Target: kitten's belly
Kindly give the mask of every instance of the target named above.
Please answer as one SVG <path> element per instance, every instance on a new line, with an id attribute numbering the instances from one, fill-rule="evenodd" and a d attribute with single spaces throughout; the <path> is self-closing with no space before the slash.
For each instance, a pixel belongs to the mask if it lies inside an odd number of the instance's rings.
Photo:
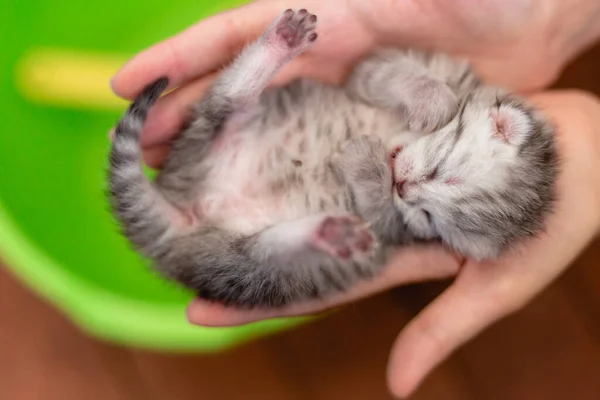
<path id="1" fill-rule="evenodd" d="M 202 192 L 198 201 L 202 217 L 228 230 L 245 234 L 251 234 L 282 221 L 297 218 L 306 214 L 306 210 L 292 200 L 284 190 L 274 191 L 269 187 L 273 172 L 265 171 L 264 161 L 269 155 L 269 144 L 262 141 L 253 134 L 243 131 L 237 132 L 228 132 L 226 137 L 216 145 L 211 157 L 210 163 L 212 167 L 203 186 Z"/>
<path id="2" fill-rule="evenodd" d="M 221 190 L 211 190 L 203 196 L 200 201 L 200 206 L 202 211 L 202 215 L 217 225 L 230 231 L 237 232 L 241 234 L 249 235 L 257 232 L 268 226 L 273 225 L 280 221 L 285 220 L 281 199 L 255 196 L 250 193 L 241 191 L 230 191 L 219 189 Z"/>
<path id="3" fill-rule="evenodd" d="M 332 157 L 346 140 L 365 134 L 374 134 L 389 142 L 391 132 L 396 134 L 397 119 L 394 115 L 349 102 L 347 98 L 332 90 L 314 92 L 298 104 L 293 104 L 287 112 L 279 115 L 280 109 L 274 105 L 255 110 L 254 118 L 248 125 L 224 128 L 210 156 L 209 164 L 212 168 L 204 184 L 199 203 L 204 217 L 229 230 L 247 234 L 252 234 L 268 226 L 287 220 L 300 218 L 316 212 L 348 211 L 343 199 L 344 189 L 332 179 L 329 163 Z M 293 183 L 294 176 L 302 176 Z M 391 148 L 396 143 L 387 143 Z"/>

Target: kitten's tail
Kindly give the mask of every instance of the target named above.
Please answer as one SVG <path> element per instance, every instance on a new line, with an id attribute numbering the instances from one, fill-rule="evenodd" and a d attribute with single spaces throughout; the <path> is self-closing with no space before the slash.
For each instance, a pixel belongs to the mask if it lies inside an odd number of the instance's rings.
<path id="1" fill-rule="evenodd" d="M 109 178 L 109 194 L 112 210 L 120 222 L 126 236 L 140 252 L 150 257 L 156 256 L 171 236 L 173 219 L 180 216 L 180 212 L 167 202 L 160 191 L 150 182 L 144 174 L 140 144 L 140 134 L 149 110 L 168 85 L 167 77 L 162 77 L 145 87 L 142 93 L 134 100 L 116 127 L 110 155 Z"/>

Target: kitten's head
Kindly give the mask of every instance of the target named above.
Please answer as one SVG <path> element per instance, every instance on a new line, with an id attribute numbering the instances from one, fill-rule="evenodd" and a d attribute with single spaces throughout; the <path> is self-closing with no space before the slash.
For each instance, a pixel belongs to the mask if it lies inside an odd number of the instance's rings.
<path id="1" fill-rule="evenodd" d="M 462 104 L 458 113 L 451 123 L 437 132 L 424 136 L 395 153 L 394 168 L 395 198 L 426 214 L 430 223 L 443 241 L 464 255 L 478 259 L 493 258 L 516 240 L 539 233 L 543 226 L 544 218 L 551 209 L 554 198 L 554 185 L 559 166 L 554 131 L 551 125 L 521 99 L 498 89 L 484 87 L 473 92 Z"/>

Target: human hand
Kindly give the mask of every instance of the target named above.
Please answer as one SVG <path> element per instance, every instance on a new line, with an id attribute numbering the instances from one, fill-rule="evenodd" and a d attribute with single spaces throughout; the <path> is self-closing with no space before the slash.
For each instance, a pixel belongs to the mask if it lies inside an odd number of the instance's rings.
<path id="1" fill-rule="evenodd" d="M 113 90 L 122 97 L 131 99 L 149 82 L 161 75 L 168 74 L 172 86 L 180 87 L 161 99 L 152 110 L 142 135 L 145 162 L 152 167 L 159 167 L 167 155 L 170 139 L 180 130 L 190 103 L 201 96 L 216 71 L 234 57 L 244 45 L 260 35 L 273 19 L 287 8 L 307 8 L 319 17 L 319 39 L 311 50 L 289 64 L 273 83 L 282 83 L 300 75 L 331 83 L 341 83 L 355 62 L 378 45 L 412 46 L 435 49 L 469 58 L 480 73 L 487 81 L 522 91 L 535 90 L 550 84 L 565 64 L 600 34 L 599 3 L 592 0 L 577 0 L 569 2 L 550 0 L 515 0 L 509 1 L 489 0 L 474 2 L 467 0 L 446 1 L 442 0 L 382 1 L 344 0 L 262 0 L 209 18 L 139 54 L 118 72 L 112 82 Z"/>
<path id="2" fill-rule="evenodd" d="M 342 297 L 320 303 L 304 304 L 286 309 L 266 311 L 244 311 L 196 300 L 187 308 L 190 323 L 207 326 L 225 326 L 238 325 L 275 317 L 311 314 L 402 284 L 458 275 L 452 285 L 415 318 L 400 334 L 392 350 L 388 371 L 388 383 L 393 395 L 404 397 L 412 393 L 428 373 L 456 349 L 496 321 L 520 309 L 564 271 L 598 232 L 600 223 L 600 102 L 591 96 L 576 92 L 556 91 L 537 95 L 531 98 L 554 122 L 558 129 L 560 154 L 563 160 L 558 186 L 559 200 L 554 214 L 549 218 L 546 233 L 525 243 L 515 251 L 494 262 L 479 263 L 468 261 L 463 263 L 436 247 L 420 247 L 401 249 L 382 275 L 373 281 L 361 285 Z"/>
<path id="3" fill-rule="evenodd" d="M 288 0 L 263 0 L 203 21 L 187 31 L 140 54 L 114 77 L 113 86 L 116 92 L 126 98 L 134 97 L 147 82 L 166 73 L 180 88 L 161 99 L 151 113 L 142 138 L 146 161 L 152 166 L 159 167 L 168 150 L 168 141 L 178 132 L 188 106 L 201 95 L 217 69 L 235 55 L 243 44 L 257 36 L 285 8 L 307 8 L 319 16 L 319 40 L 313 48 L 282 71 L 276 82 L 284 82 L 301 75 L 332 83 L 341 83 L 356 60 L 380 44 L 406 45 L 432 48 L 469 57 L 482 75 L 489 81 L 523 91 L 538 89 L 549 84 L 564 64 L 587 44 L 600 24 L 586 24 L 592 28 L 578 32 L 572 28 L 593 14 L 587 5 L 594 2 L 578 0 L 578 6 L 558 2 L 522 1 L 502 2 L 490 0 L 474 3 L 464 0 L 449 3 L 441 0 L 392 2 L 384 1 L 334 0 L 327 2 Z M 403 396 L 412 392 L 426 374 L 455 349 L 495 321 L 520 308 L 565 269 L 596 233 L 600 220 L 600 181 L 599 172 L 600 144 L 595 134 L 600 130 L 599 103 L 581 94 L 558 92 L 541 95 L 534 98 L 559 125 L 564 165 L 559 184 L 561 197 L 556 214 L 550 219 L 547 233 L 523 246 L 520 252 L 493 263 L 462 262 L 438 247 L 418 247 L 400 250 L 395 259 L 378 279 L 360 286 L 345 296 L 323 303 L 316 303 L 270 312 L 244 312 L 195 300 L 189 307 L 189 321 L 201 325 L 237 325 L 267 318 L 314 313 L 402 284 L 457 275 L 455 283 L 403 331 L 394 348 L 390 362 L 389 386 L 396 395 Z"/>

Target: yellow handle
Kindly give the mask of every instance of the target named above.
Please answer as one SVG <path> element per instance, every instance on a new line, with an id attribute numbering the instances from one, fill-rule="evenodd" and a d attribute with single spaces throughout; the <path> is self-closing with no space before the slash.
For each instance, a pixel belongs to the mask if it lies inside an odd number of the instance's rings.
<path id="1" fill-rule="evenodd" d="M 102 110 L 122 110 L 127 106 L 127 102 L 116 96 L 110 89 L 110 79 L 126 61 L 125 57 L 115 55 L 54 48 L 41 48 L 32 50 L 18 63 L 16 72 L 17 88 L 25 98 L 38 103 L 71 108 L 80 108 Z"/>

